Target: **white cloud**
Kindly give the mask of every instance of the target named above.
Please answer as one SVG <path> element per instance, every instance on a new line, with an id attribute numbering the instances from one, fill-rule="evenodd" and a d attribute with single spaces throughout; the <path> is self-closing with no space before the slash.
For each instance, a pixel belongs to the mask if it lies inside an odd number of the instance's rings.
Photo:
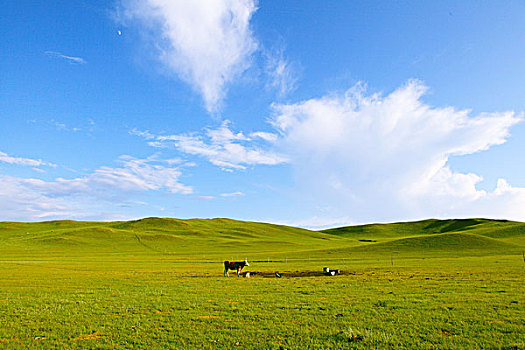
<path id="1" fill-rule="evenodd" d="M 265 69 L 269 79 L 267 82 L 267 86 L 277 90 L 279 97 L 283 97 L 296 89 L 297 79 L 294 66 L 289 60 L 284 57 L 284 49 L 280 48 L 279 50 L 270 51 L 265 53 L 266 62 Z"/>
<path id="2" fill-rule="evenodd" d="M 56 165 L 52 163 L 42 161 L 41 159 L 36 160 L 32 159 L 16 157 L 9 156 L 9 155 L 3 152 L 0 152 L 0 162 L 2 162 L 17 165 L 30 166 L 34 167 L 45 166 L 56 167 Z"/>
<path id="3" fill-rule="evenodd" d="M 59 219 L 98 220 L 127 220 L 136 219 L 137 217 L 124 214 L 109 210 L 109 212 L 100 199 L 96 200 L 84 197 L 72 197 L 68 196 L 56 197 L 44 194 L 28 186 L 24 179 L 2 175 L 0 175 L 0 206 L 0 221 L 37 221 Z"/>
<path id="4" fill-rule="evenodd" d="M 0 221 L 38 221 L 56 219 L 108 220 L 116 220 L 133 219 L 134 217 L 127 216 L 116 212 L 107 211 L 101 201 L 86 197 L 70 196 L 52 196 L 41 192 L 27 184 L 27 180 L 15 177 L 0 175 L 0 206 Z"/>
<path id="5" fill-rule="evenodd" d="M 224 197 L 235 197 L 242 196 L 246 195 L 242 192 L 238 191 L 237 192 L 227 193 L 223 193 L 219 196 Z"/>
<path id="6" fill-rule="evenodd" d="M 130 135 L 138 136 L 143 137 L 143 138 L 148 140 L 153 139 L 156 137 L 147 130 L 145 131 L 140 131 L 135 128 L 130 131 L 129 132 Z"/>
<path id="7" fill-rule="evenodd" d="M 58 213 L 69 213 L 67 204 L 58 199 L 47 197 L 34 191 L 29 190 L 24 184 L 22 179 L 0 175 L 0 182 L 3 184 L 0 187 L 0 221 L 9 220 L 34 220 Z"/>
<path id="8" fill-rule="evenodd" d="M 1 220 L 35 220 L 47 218 L 83 218 L 90 217 L 114 219 L 123 217 L 114 213 L 100 213 L 103 209 L 102 202 L 109 203 L 120 203 L 125 202 L 135 194 L 151 191 L 166 191 L 179 194 L 193 194 L 193 188 L 180 183 L 180 161 L 172 159 L 168 160 L 160 160 L 155 157 L 144 159 L 138 159 L 124 155 L 119 160 L 123 166 L 115 168 L 102 167 L 87 176 L 70 179 L 59 178 L 54 181 L 47 181 L 31 178 L 27 179 L 0 175 L 0 210 Z M 173 167 L 176 163 L 179 167 Z"/>
<path id="9" fill-rule="evenodd" d="M 94 129 L 95 122 L 89 118 L 85 118 L 80 124 L 74 125 L 68 125 L 60 121 L 53 119 L 48 120 L 44 121 L 40 121 L 36 119 L 30 120 L 29 122 L 42 125 L 44 127 L 50 126 L 58 131 L 65 132 L 72 132 L 77 133 L 83 131 L 88 133 L 93 131 Z"/>
<path id="10" fill-rule="evenodd" d="M 427 89 L 420 81 L 411 81 L 386 96 L 379 94 L 367 94 L 363 84 L 358 84 L 343 94 L 334 94 L 293 104 L 273 104 L 274 114 L 270 122 L 278 133 L 256 132 L 247 133 L 234 131 L 228 121 L 199 133 L 160 136 L 134 130 L 133 134 L 144 137 L 151 146 L 176 149 L 187 154 L 202 157 L 226 171 L 232 171 L 259 164 L 272 165 L 291 163 L 297 186 L 294 197 L 300 197 L 305 209 L 309 202 L 311 219 L 293 222 L 304 227 L 323 227 L 338 224 L 407 220 L 432 217 L 487 217 L 525 220 L 525 188 L 513 187 L 502 178 L 493 192 L 476 188 L 483 177 L 478 174 L 456 172 L 448 164 L 449 158 L 469 155 L 505 143 L 511 127 L 522 120 L 522 116 L 512 112 L 472 114 L 470 110 L 458 110 L 452 107 L 434 108 L 423 102 L 422 98 Z M 225 197 L 235 193 L 219 195 Z"/>
<path id="11" fill-rule="evenodd" d="M 119 168 L 101 167 L 88 176 L 71 179 L 65 179 L 59 178 L 52 182 L 48 182 L 36 179 L 29 179 L 21 181 L 27 186 L 47 195 L 54 196 L 69 196 L 82 194 L 105 198 L 113 196 L 118 196 L 123 192 L 135 192 L 165 189 L 170 192 L 175 193 L 188 194 L 193 192 L 192 188 L 182 184 L 178 181 L 181 174 L 180 168 L 174 167 L 167 167 L 160 164 L 167 162 L 169 165 L 173 161 L 160 161 L 154 158 L 142 159 L 138 159 L 127 156 L 122 156 L 119 161 L 124 165 Z"/>
<path id="12" fill-rule="evenodd" d="M 215 197 L 214 196 L 210 196 L 202 195 L 204 196 L 200 196 L 190 197 L 190 199 L 201 201 L 211 201 L 215 199 Z"/>
<path id="13" fill-rule="evenodd" d="M 84 59 L 80 57 L 70 56 L 65 55 L 59 52 L 51 51 L 45 51 L 46 56 L 62 59 L 72 64 L 83 64 L 87 63 Z"/>
<path id="14" fill-rule="evenodd" d="M 422 193 L 418 196 L 414 197 L 415 212 L 422 212 L 422 208 L 427 212 L 435 212 L 434 216 L 448 218 L 448 217 L 463 218 L 479 217 L 525 221 L 525 188 L 513 187 L 504 179 L 499 179 L 493 191 L 489 192 L 481 190 L 477 190 L 475 186 L 477 182 L 481 181 L 481 177 L 474 174 L 464 174 L 452 173 L 448 168 L 444 168 L 437 177 L 441 181 L 436 181 L 435 184 L 430 185 L 426 192 Z M 432 193 L 432 189 L 436 189 L 436 193 Z"/>
<path id="15" fill-rule="evenodd" d="M 174 147 L 180 151 L 187 154 L 199 156 L 205 158 L 213 164 L 227 171 L 243 169 L 251 165 L 275 165 L 287 162 L 287 159 L 276 152 L 268 151 L 257 145 L 255 139 L 261 139 L 266 142 L 275 140 L 278 137 L 274 134 L 263 132 L 255 132 L 250 134 L 253 138 L 248 137 L 241 132 L 235 133 L 229 127 L 230 121 L 224 121 L 221 126 L 215 129 L 207 129 L 204 134 L 173 135 L 165 136 L 156 136 L 154 141 L 149 142 L 148 144 L 155 147 Z M 138 135 L 142 133 L 134 133 Z"/>
<path id="16" fill-rule="evenodd" d="M 367 95 L 362 85 L 358 85 L 341 95 L 328 96 L 287 105 L 274 105 L 275 115 L 271 122 L 282 135 L 277 143 L 292 163 L 302 193 L 309 193 L 314 203 L 332 208 L 334 217 L 347 215 L 355 221 L 362 222 L 377 220 L 387 221 L 431 216 L 486 215 L 490 214 L 497 215 L 507 213 L 508 218 L 525 219 L 525 206 L 515 207 L 514 203 L 523 203 L 525 197 L 523 189 L 509 187 L 508 191 L 501 181 L 496 191 L 489 193 L 477 189 L 476 185 L 482 178 L 478 175 L 453 172 L 447 165 L 449 157 L 471 154 L 504 143 L 509 135 L 509 128 L 520 121 L 521 117 L 512 112 L 496 113 L 485 113 L 470 117 L 470 111 L 451 108 L 433 108 L 420 100 L 427 88 L 417 81 L 410 82 L 385 97 L 378 94 Z M 487 210 L 495 201 L 502 205 L 499 209 Z"/>
<path id="17" fill-rule="evenodd" d="M 127 19 L 138 19 L 143 26 L 154 32 L 154 40 L 159 50 L 159 59 L 171 70 L 203 96 L 207 110 L 211 112 L 217 111 L 225 94 L 226 85 L 247 69 L 250 64 L 250 57 L 258 46 L 249 27 L 250 20 L 256 9 L 256 2 L 252 0 L 217 0 L 197 1 L 175 0 L 124 0 L 124 12 Z"/>
<path id="18" fill-rule="evenodd" d="M 269 142 L 273 142 L 277 141 L 278 137 L 279 136 L 273 133 L 263 132 L 253 132 L 249 134 L 251 138 L 259 138 Z"/>

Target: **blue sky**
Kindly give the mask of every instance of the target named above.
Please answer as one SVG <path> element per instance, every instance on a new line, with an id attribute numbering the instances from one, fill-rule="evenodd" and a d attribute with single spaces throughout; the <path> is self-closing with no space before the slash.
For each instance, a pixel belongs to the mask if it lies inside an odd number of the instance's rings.
<path id="1" fill-rule="evenodd" d="M 56 219 L 119 220 L 153 216 L 186 218 L 199 217 L 226 217 L 316 228 L 349 224 L 411 220 L 424 218 L 481 217 L 525 220 L 525 122 L 525 4 L 521 1 L 432 1 L 292 1 L 214 0 L 188 2 L 181 0 L 66 1 L 41 2 L 7 1 L 0 11 L 0 220 L 35 221 Z"/>

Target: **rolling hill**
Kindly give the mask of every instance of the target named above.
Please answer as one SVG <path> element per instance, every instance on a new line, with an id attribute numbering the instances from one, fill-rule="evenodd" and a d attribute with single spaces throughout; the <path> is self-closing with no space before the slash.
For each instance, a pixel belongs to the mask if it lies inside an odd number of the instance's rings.
<path id="1" fill-rule="evenodd" d="M 313 247 L 328 248 L 348 240 L 334 235 L 297 228 L 263 223 L 239 221 L 228 219 L 191 219 L 187 220 L 154 218 L 145 219 L 123 222 L 90 222 L 54 221 L 35 223 L 22 223 L 4 222 L 0 223 L 0 249 L 6 254 L 24 252 L 29 255 L 67 254 L 71 255 L 86 254 L 90 255 L 121 254 L 157 255 L 162 254 L 184 257 L 209 256 L 222 256 L 235 254 L 246 255 L 269 254 L 286 251 L 301 251 Z"/>
<path id="2" fill-rule="evenodd" d="M 84 255 L 135 255 L 139 256 L 158 255 L 168 255 L 183 259 L 249 256 L 253 258 L 286 254 L 290 256 L 312 255 L 319 256 L 330 254 L 337 256 L 352 253 L 371 254 L 388 252 L 445 252 L 457 254 L 517 254 L 525 248 L 525 223 L 482 219 L 427 220 L 412 222 L 362 225 L 336 228 L 320 231 L 314 231 L 287 226 L 220 218 L 214 219 L 191 219 L 187 220 L 153 217 L 133 221 L 107 222 L 53 221 L 34 223 L 0 222 L 0 248 L 4 256 L 23 256 Z"/>
<path id="3" fill-rule="evenodd" d="M 525 223 L 505 220 L 473 219 L 453 219 L 445 220 L 430 219 L 421 221 L 384 224 L 374 224 L 354 226 L 350 226 L 324 230 L 322 232 L 345 238 L 357 242 L 361 242 L 360 246 L 352 248 L 352 252 L 371 252 L 382 253 L 387 252 L 412 253 L 445 252 L 455 254 L 518 254 L 525 247 Z"/>

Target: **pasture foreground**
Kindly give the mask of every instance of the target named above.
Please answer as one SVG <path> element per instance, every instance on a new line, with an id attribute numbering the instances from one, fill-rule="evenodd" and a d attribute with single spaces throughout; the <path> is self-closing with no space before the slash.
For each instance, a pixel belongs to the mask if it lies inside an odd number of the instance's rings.
<path id="1" fill-rule="evenodd" d="M 28 244 L 7 244 L 4 237 L 0 267 L 0 348 L 13 349 L 132 349 L 309 349 L 525 349 L 525 313 L 524 282 L 525 264 L 519 251 L 479 254 L 446 254 L 433 251 L 414 255 L 398 250 L 387 255 L 383 248 L 374 253 L 370 249 L 339 251 L 280 252 L 279 262 L 257 260 L 244 270 L 261 273 L 250 278 L 222 277 L 222 260 L 214 256 L 197 258 L 193 255 L 173 255 L 141 251 L 112 253 L 89 250 L 39 250 Z M 332 277 L 307 275 L 303 271 L 321 271 L 324 266 L 341 269 L 345 274 Z M 272 275 L 276 271 L 283 273 L 282 279 Z M 278 260 L 275 254 L 270 260 Z"/>

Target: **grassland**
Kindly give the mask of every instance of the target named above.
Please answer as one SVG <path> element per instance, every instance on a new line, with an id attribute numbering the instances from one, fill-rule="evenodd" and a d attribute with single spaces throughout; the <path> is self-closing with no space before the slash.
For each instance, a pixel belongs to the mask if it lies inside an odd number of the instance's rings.
<path id="1" fill-rule="evenodd" d="M 62 221 L 35 223 L 0 223 L 0 349 L 69 349 L 118 348 L 165 349 L 169 348 L 248 349 L 525 349 L 525 261 L 521 253 L 525 250 L 525 223 L 477 219 L 461 220 L 429 220 L 407 223 L 354 226 L 316 232 L 292 227 L 223 219 L 187 220 L 149 218 L 136 221 L 110 223 Z M 251 263 L 245 270 L 260 273 L 250 278 L 223 277 L 221 261 L 228 259 L 243 260 L 246 256 Z M 343 274 L 333 277 L 317 276 L 324 266 L 342 270 Z M 281 279 L 272 274 L 277 271 L 284 275 Z"/>

